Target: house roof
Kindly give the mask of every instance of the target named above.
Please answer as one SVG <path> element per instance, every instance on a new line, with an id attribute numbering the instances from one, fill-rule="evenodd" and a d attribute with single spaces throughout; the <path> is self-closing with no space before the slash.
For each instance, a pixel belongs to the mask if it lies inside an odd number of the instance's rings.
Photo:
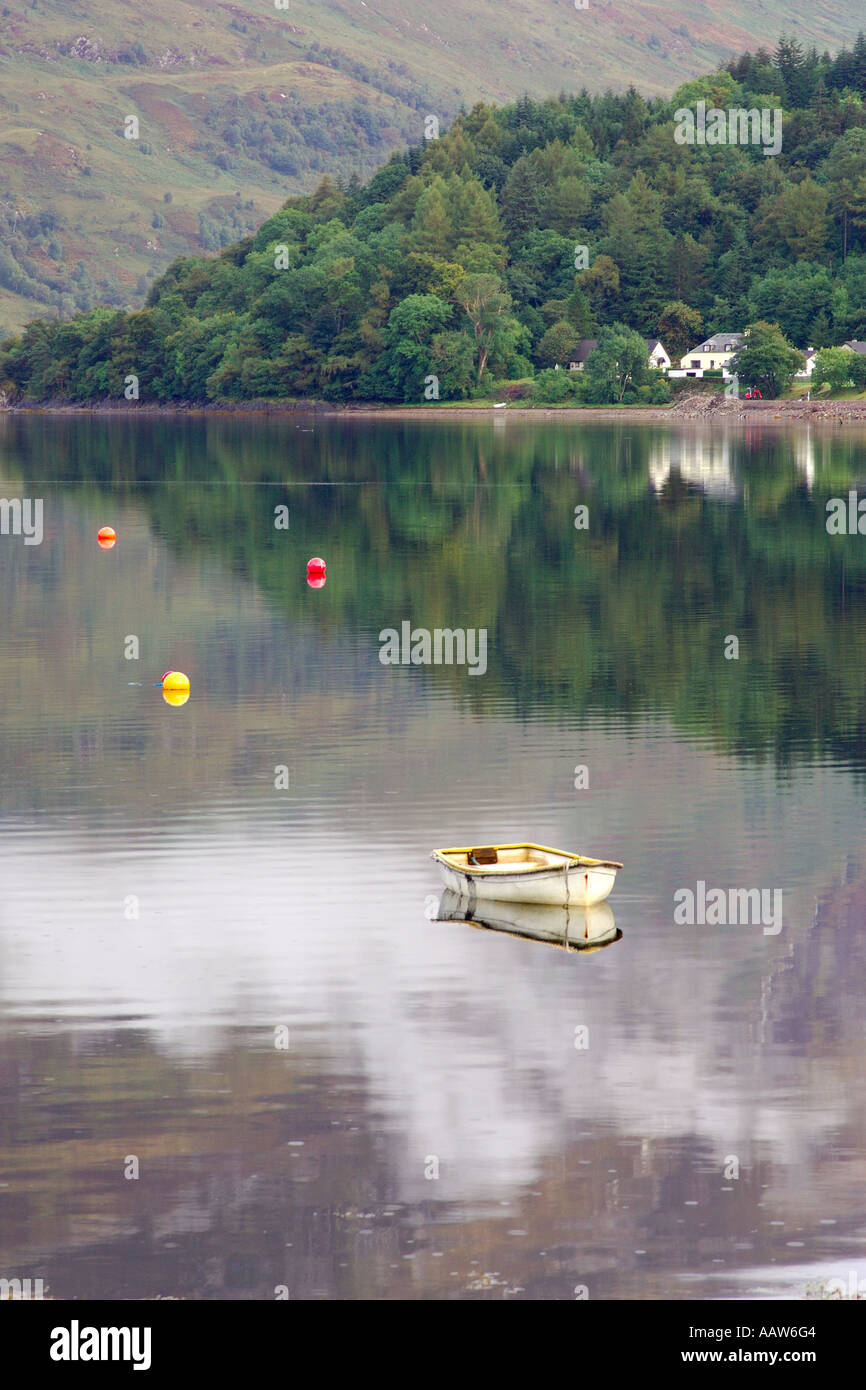
<path id="1" fill-rule="evenodd" d="M 585 363 L 588 358 L 598 345 L 598 339 L 580 339 L 570 355 L 570 362 Z M 659 338 L 644 338 L 649 353 L 653 352 L 657 347 L 666 352 Z"/>
<path id="2" fill-rule="evenodd" d="M 866 355 L 866 341 L 851 340 L 843 344 L 843 347 L 862 355 Z"/>
<path id="3" fill-rule="evenodd" d="M 585 363 L 591 353 L 598 345 L 598 339 L 580 339 L 570 354 L 570 360 L 575 362 Z"/>
<path id="4" fill-rule="evenodd" d="M 699 344 L 690 350 L 690 353 L 722 352 L 730 349 L 730 345 L 737 348 L 743 341 L 744 337 L 742 333 L 719 333 L 705 339 Z"/>

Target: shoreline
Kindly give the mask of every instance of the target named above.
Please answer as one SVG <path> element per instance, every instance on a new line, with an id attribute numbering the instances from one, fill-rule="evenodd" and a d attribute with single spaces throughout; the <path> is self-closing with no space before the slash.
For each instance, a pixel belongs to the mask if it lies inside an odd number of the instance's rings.
<path id="1" fill-rule="evenodd" d="M 189 416 L 320 416 L 332 419 L 390 420 L 408 422 L 439 420 L 495 420 L 591 422 L 654 422 L 725 424 L 821 424 L 866 423 L 866 400 L 797 400 L 729 402 L 719 395 L 693 395 L 677 403 L 658 406 L 540 406 L 509 405 L 500 410 L 488 405 L 460 405 L 414 406 L 382 404 L 335 404 L 313 401 L 300 402 L 259 400 L 232 402 L 131 403 L 107 401 L 91 403 L 52 401 L 0 406 L 0 419 L 19 416 Z"/>

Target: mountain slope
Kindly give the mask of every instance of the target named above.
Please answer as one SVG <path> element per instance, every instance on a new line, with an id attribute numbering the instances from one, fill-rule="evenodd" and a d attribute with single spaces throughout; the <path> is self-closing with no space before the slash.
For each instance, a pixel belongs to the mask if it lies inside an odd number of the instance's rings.
<path id="1" fill-rule="evenodd" d="M 802 363 L 800 352 L 866 337 L 866 34 L 849 54 L 805 64 L 784 44 L 774 66 L 753 55 L 648 103 L 634 91 L 474 105 L 437 138 L 394 155 L 365 185 L 323 178 L 313 194 L 292 198 L 257 230 L 216 256 L 180 257 L 152 287 L 143 310 L 95 309 L 69 320 L 32 323 L 18 340 L 0 346 L 0 401 L 152 402 L 324 401 L 420 403 L 433 400 L 531 398 L 538 403 L 664 403 L 670 387 L 647 371 L 646 338 L 658 335 L 674 360 L 703 338 L 753 326 L 737 368 L 767 395 L 778 395 Z M 688 98 L 752 109 L 780 89 L 789 108 L 773 160 L 759 143 L 686 145 L 676 140 L 675 110 Z M 588 337 L 599 340 L 583 371 L 558 371 Z M 865 386 L 855 352 L 842 376 Z"/>
<path id="2" fill-rule="evenodd" d="M 290 0 L 284 11 L 269 0 L 214 4 L 207 0 L 150 0 L 147 8 L 113 0 L 18 0 L 0 12 L 0 329 L 18 326 L 36 314 L 70 313 L 96 302 L 140 304 L 150 282 L 178 253 L 218 249 L 256 226 L 292 193 L 312 188 L 322 173 L 369 175 L 393 149 L 422 139 L 426 114 L 447 123 L 462 103 L 506 101 L 526 91 L 536 97 L 586 86 L 592 91 L 634 83 L 645 93 L 667 92 L 726 57 L 788 31 L 823 48 L 850 43 L 862 18 L 861 0 L 732 2 L 721 17 L 712 5 L 633 0 L 628 5 L 597 0 L 578 10 L 572 0 L 520 0 L 506 7 L 496 0 L 443 0 L 433 9 L 417 0 Z M 124 120 L 132 114 L 139 120 L 139 139 L 124 139 Z"/>

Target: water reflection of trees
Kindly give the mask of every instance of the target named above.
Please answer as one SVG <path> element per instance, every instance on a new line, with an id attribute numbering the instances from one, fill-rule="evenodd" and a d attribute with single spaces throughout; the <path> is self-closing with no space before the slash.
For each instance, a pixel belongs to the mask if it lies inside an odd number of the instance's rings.
<path id="1" fill-rule="evenodd" d="M 860 445 L 856 434 L 820 435 L 753 429 L 751 433 L 513 422 L 500 431 L 470 423 L 427 424 L 311 419 L 87 419 L 18 417 L 5 423 L 0 456 L 25 475 L 76 481 L 80 500 L 117 490 L 145 508 L 154 531 L 181 557 L 201 553 L 254 582 L 277 614 L 297 618 L 297 545 L 329 558 L 328 600 L 302 614 L 313 631 L 356 638 L 407 618 L 422 626 L 488 627 L 490 676 L 481 682 L 446 667 L 424 674 L 480 707 L 507 697 L 516 709 L 665 711 L 682 727 L 711 737 L 727 748 L 784 762 L 825 752 L 863 763 L 866 633 L 860 615 L 866 568 L 863 538 L 826 535 L 825 502 L 857 478 Z M 272 510 L 278 501 L 291 506 L 290 534 L 274 531 Z M 571 521 L 577 501 L 590 508 L 590 529 L 576 532 Z M 725 635 L 740 637 L 740 661 L 723 660 Z"/>

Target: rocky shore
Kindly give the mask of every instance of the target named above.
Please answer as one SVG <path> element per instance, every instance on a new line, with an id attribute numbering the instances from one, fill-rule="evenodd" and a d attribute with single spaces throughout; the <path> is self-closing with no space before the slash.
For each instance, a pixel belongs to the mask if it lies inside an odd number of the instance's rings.
<path id="1" fill-rule="evenodd" d="M 781 400 L 751 400 L 728 398 L 721 394 L 695 393 L 681 397 L 667 412 L 671 417 L 698 421 L 727 419 L 739 421 L 754 418 L 760 419 L 761 423 L 778 420 L 784 423 L 801 423 L 866 421 L 866 400 L 806 400 L 802 398 Z"/>
<path id="2" fill-rule="evenodd" d="M 168 405 L 146 402 L 130 403 L 122 399 L 79 404 L 61 401 L 0 403 L 0 418 L 25 414 L 56 415 L 110 415 L 253 416 L 315 415 L 344 419 L 359 418 L 402 421 L 443 420 L 554 420 L 590 423 L 594 421 L 632 423 L 667 420 L 713 424 L 758 421 L 762 424 L 840 424 L 866 422 L 866 400 L 751 400 L 727 398 L 721 393 L 691 392 L 667 406 L 599 406 L 563 407 L 512 405 L 497 409 L 488 404 L 408 406 L 368 403 L 342 405 L 319 401 L 276 401 L 267 399 L 230 402 L 181 402 Z"/>

